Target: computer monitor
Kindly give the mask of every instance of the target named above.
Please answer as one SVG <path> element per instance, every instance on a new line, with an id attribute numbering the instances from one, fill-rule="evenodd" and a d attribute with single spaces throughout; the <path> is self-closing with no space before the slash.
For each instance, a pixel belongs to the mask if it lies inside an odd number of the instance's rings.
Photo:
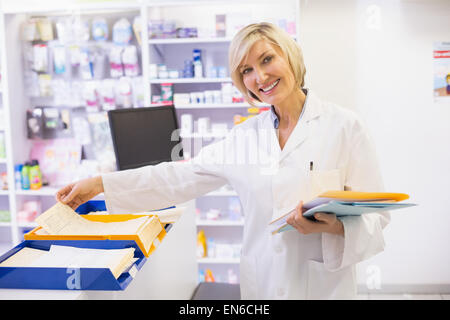
<path id="1" fill-rule="evenodd" d="M 180 135 L 173 132 L 179 129 L 174 106 L 169 104 L 168 106 L 135 108 L 121 109 L 108 111 L 108 116 L 117 165 L 117 170 L 123 170 L 141 167 L 147 165 L 153 165 L 161 162 L 177 160 L 174 156 L 181 160 L 183 156 L 183 152 Z"/>

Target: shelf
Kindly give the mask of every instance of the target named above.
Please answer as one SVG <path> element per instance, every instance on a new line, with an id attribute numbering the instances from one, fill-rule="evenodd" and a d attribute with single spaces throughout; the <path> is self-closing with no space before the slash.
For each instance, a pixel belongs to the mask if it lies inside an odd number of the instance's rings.
<path id="1" fill-rule="evenodd" d="M 240 258 L 201 258 L 196 260 L 200 264 L 239 264 L 240 262 Z"/>
<path id="2" fill-rule="evenodd" d="M 155 79 L 150 79 L 150 83 L 152 84 L 171 83 L 175 84 L 188 83 L 217 83 L 228 82 L 232 82 L 231 78 L 230 77 L 220 78 L 209 78 L 204 77 L 200 78 L 177 78 Z"/>
<path id="3" fill-rule="evenodd" d="M 0 227 L 11 227 L 12 223 L 11 225 L 11 222 L 0 222 Z"/>
<path id="4" fill-rule="evenodd" d="M 21 190 L 17 190 L 14 192 L 18 195 L 37 196 L 51 196 L 55 197 L 57 192 L 60 188 L 50 187 L 47 186 L 37 190 L 25 190 L 19 189 Z M 92 198 L 95 199 L 104 199 L 104 197 L 102 194 Z"/>
<path id="5" fill-rule="evenodd" d="M 175 108 L 180 109 L 204 109 L 223 108 L 248 108 L 252 107 L 250 104 L 246 103 L 227 103 L 217 104 L 211 103 L 213 104 L 175 104 Z M 258 105 L 257 107 L 259 108 L 266 107 L 270 107 L 270 105 L 266 104 L 262 105 Z"/>
<path id="6" fill-rule="evenodd" d="M 24 189 L 17 190 L 15 191 L 17 195 L 22 195 L 41 196 L 55 196 L 56 192 L 60 189 L 52 187 L 51 187 L 43 187 L 37 190 L 22 190 Z"/>
<path id="7" fill-rule="evenodd" d="M 183 44 L 194 43 L 192 44 L 201 43 L 227 43 L 231 41 L 232 39 L 231 37 L 215 38 L 210 37 L 212 38 L 182 38 L 160 39 L 149 39 L 148 43 L 151 45 L 160 44 Z"/>
<path id="8" fill-rule="evenodd" d="M 196 225 L 199 226 L 243 226 L 244 224 L 244 220 L 241 219 L 241 220 L 234 221 L 230 220 L 206 220 L 198 219 L 200 220 L 196 220 Z"/>
<path id="9" fill-rule="evenodd" d="M 0 190 L 0 195 L 9 195 L 9 190 Z"/>

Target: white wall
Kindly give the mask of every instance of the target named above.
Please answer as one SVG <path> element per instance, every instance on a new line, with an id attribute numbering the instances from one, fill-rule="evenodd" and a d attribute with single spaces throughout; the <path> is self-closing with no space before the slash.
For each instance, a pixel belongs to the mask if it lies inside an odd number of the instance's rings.
<path id="1" fill-rule="evenodd" d="M 384 252 L 358 266 L 358 276 L 362 291 L 368 290 L 367 281 L 374 285 L 379 276 L 382 291 L 450 292 L 450 251 L 447 246 L 450 242 L 450 147 L 450 103 L 433 103 L 433 63 L 432 59 L 433 41 L 450 41 L 450 1 L 392 0 L 388 1 L 350 0 L 339 1 L 325 0 L 306 1 L 302 0 L 301 31 L 305 58 L 309 72 L 307 85 L 315 90 L 319 95 L 356 111 L 365 119 L 377 146 L 378 156 L 387 191 L 408 193 L 419 206 L 392 213 L 392 220 L 385 231 L 386 248 Z"/>

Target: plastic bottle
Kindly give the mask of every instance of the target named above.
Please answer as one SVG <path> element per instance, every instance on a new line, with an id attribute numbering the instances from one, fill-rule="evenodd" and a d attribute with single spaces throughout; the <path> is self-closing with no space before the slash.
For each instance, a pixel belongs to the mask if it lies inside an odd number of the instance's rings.
<path id="1" fill-rule="evenodd" d="M 215 282 L 215 278 L 214 277 L 211 269 L 206 269 L 205 280 L 205 282 Z"/>
<path id="2" fill-rule="evenodd" d="M 247 109 L 248 114 L 247 119 L 248 119 L 255 116 L 259 114 L 259 108 L 255 107 L 252 107 Z"/>
<path id="3" fill-rule="evenodd" d="M 202 78 L 203 76 L 203 69 L 202 62 L 199 60 L 195 60 L 193 64 L 194 66 L 194 77 L 197 78 Z"/>
<path id="4" fill-rule="evenodd" d="M 238 282 L 237 274 L 231 269 L 228 269 L 228 283 L 233 284 L 237 284 Z"/>
<path id="5" fill-rule="evenodd" d="M 205 234 L 203 230 L 201 230 L 198 232 L 197 239 L 197 257 L 200 258 L 205 258 L 207 255 L 207 247 Z"/>
<path id="6" fill-rule="evenodd" d="M 22 189 L 22 175 L 21 173 L 23 165 L 22 164 L 18 164 L 16 165 L 15 166 L 15 188 L 19 190 Z"/>
<path id="7" fill-rule="evenodd" d="M 193 51 L 193 55 L 194 77 L 197 78 L 202 78 L 203 76 L 203 66 L 201 60 L 201 50 L 199 49 L 194 49 Z"/>
<path id="8" fill-rule="evenodd" d="M 29 173 L 30 189 L 35 190 L 40 189 L 42 186 L 42 176 L 39 165 L 38 160 L 33 159 L 30 166 Z"/>
<path id="9" fill-rule="evenodd" d="M 203 270 L 199 270 L 199 278 L 198 280 L 201 284 L 201 282 L 205 282 L 205 274 Z"/>
<path id="10" fill-rule="evenodd" d="M 208 238 L 207 240 L 208 256 L 210 258 L 214 258 L 215 256 L 215 243 L 214 238 Z"/>
<path id="11" fill-rule="evenodd" d="M 25 162 L 25 163 L 22 167 L 21 173 L 22 189 L 25 190 L 29 190 L 30 188 L 29 172 L 30 167 L 30 163 L 29 162 Z"/>

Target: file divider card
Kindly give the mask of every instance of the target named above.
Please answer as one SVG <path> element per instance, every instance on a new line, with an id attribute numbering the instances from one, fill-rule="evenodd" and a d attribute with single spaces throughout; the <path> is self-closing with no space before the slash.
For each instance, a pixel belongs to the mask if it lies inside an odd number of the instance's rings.
<path id="1" fill-rule="evenodd" d="M 0 267 L 0 288 L 31 289 L 74 290 L 124 290 L 133 279 L 133 272 L 124 272 L 116 279 L 109 268 L 76 268 L 24 267 Z M 138 258 L 133 267 L 140 270 L 147 259 L 137 244 L 134 240 L 113 240 L 106 239 L 102 240 L 25 240 L 4 254 L 0 258 L 0 263 L 4 261 L 24 248 L 30 248 L 44 250 L 50 250 L 51 245 L 57 245 L 81 248 L 108 249 L 112 249 L 135 248 L 135 258 Z"/>

